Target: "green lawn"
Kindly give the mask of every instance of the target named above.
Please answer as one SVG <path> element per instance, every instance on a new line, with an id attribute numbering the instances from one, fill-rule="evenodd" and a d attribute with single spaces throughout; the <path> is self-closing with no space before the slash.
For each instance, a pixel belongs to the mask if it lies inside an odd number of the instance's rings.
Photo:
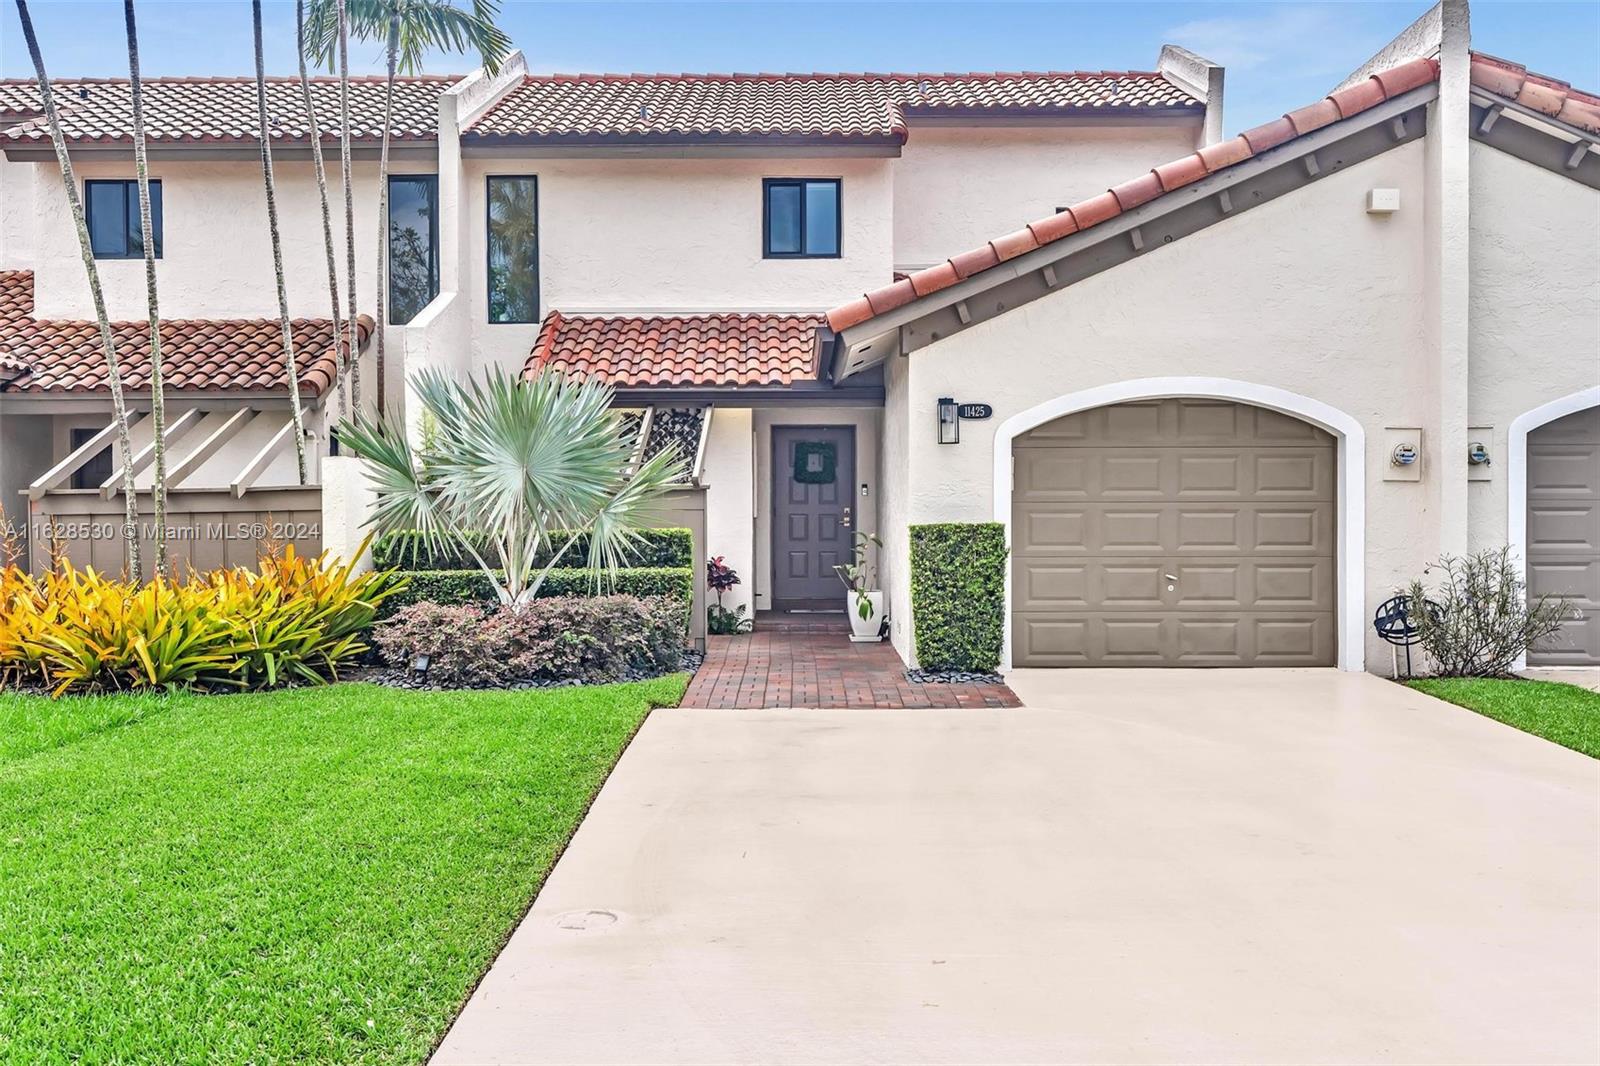
<path id="1" fill-rule="evenodd" d="M 677 703 L 687 682 L 683 675 L 650 682 L 532 692 L 412 693 L 359 684 L 248 695 L 48 699 L 0 693 L 0 1062 L 420 1062 L 437 1041 L 529 903 L 629 738 L 652 706 Z"/>
<path id="2" fill-rule="evenodd" d="M 1600 693 L 1564 683 L 1523 680 L 1473 679 L 1420 679 L 1408 683 L 1423 692 L 1470 709 L 1491 718 L 1596 758 L 1600 758 Z"/>

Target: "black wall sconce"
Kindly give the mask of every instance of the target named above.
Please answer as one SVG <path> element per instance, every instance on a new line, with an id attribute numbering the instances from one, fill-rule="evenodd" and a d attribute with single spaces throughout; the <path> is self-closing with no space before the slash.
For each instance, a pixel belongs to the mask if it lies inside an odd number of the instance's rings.
<path id="1" fill-rule="evenodd" d="M 954 444 L 959 442 L 959 415 L 956 401 L 950 397 L 942 397 L 937 400 L 938 432 L 938 444 Z"/>

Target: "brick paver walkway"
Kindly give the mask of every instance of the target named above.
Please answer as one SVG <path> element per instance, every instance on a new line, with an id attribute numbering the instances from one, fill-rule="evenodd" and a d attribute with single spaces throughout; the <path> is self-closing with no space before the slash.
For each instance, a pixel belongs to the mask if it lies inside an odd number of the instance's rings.
<path id="1" fill-rule="evenodd" d="M 856 644 L 848 640 L 848 623 L 835 616 L 761 616 L 753 634 L 709 637 L 706 660 L 692 680 L 681 706 L 696 708 L 908 708 L 1009 707 L 1021 705 L 1014 693 L 1003 684 L 913 684 L 906 679 L 904 665 L 890 643 Z"/>

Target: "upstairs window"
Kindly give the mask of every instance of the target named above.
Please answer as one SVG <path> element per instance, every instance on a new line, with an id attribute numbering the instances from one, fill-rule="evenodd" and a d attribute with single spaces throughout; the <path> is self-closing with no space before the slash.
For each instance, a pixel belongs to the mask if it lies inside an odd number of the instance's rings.
<path id="1" fill-rule="evenodd" d="M 388 321 L 392 324 L 407 324 L 438 295 L 439 288 L 439 267 L 437 213 L 437 178 L 433 175 L 390 175 L 389 183 Z"/>
<path id="2" fill-rule="evenodd" d="M 764 202 L 764 257 L 769 258 L 835 258 L 841 255 L 841 181 L 837 179 L 765 179 L 763 184 Z"/>
<path id="3" fill-rule="evenodd" d="M 137 180 L 85 180 L 86 219 L 94 258 L 102 259 L 142 259 L 144 255 Z M 160 180 L 150 180 L 151 219 L 156 258 L 162 257 L 163 218 Z"/>
<path id="4" fill-rule="evenodd" d="M 488 176 L 487 181 L 487 229 L 488 319 L 490 323 L 534 323 L 539 321 L 538 225 L 537 212 L 537 178 L 530 176 Z"/>

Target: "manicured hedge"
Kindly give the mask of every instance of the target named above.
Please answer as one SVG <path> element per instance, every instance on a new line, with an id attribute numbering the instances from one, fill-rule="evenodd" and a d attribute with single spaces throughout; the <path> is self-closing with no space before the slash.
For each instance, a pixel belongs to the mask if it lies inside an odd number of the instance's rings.
<path id="1" fill-rule="evenodd" d="M 476 562 L 453 545 L 442 545 L 437 551 L 429 549 L 414 531 L 397 531 L 383 534 L 375 539 L 372 546 L 373 562 L 376 569 L 429 570 L 474 569 Z M 627 562 L 634 568 L 691 567 L 695 564 L 691 530 L 684 528 L 640 530 L 635 552 Z M 589 545 L 588 534 L 581 534 L 561 558 L 564 563 L 579 566 L 586 562 Z M 560 548 L 572 534 L 552 530 L 551 539 Z M 546 551 L 533 564 L 542 567 L 550 561 Z"/>
<path id="2" fill-rule="evenodd" d="M 408 586 L 384 603 L 385 618 L 408 604 L 426 601 L 442 604 L 495 603 L 497 598 L 490 580 L 479 570 L 419 570 L 407 572 Z M 688 568 L 641 567 L 618 570 L 612 592 L 640 597 L 665 596 L 690 602 L 693 594 L 693 571 Z M 540 589 L 540 598 L 563 596 L 588 596 L 594 591 L 592 572 L 582 568 L 558 568 L 551 571 Z"/>
<path id="3" fill-rule="evenodd" d="M 924 669 L 983 671 L 994 670 L 999 664 L 1003 637 L 1004 585 L 1007 554 L 1004 526 L 998 523 L 951 523 L 910 526 L 911 588 L 917 660 Z"/>

